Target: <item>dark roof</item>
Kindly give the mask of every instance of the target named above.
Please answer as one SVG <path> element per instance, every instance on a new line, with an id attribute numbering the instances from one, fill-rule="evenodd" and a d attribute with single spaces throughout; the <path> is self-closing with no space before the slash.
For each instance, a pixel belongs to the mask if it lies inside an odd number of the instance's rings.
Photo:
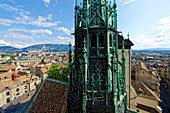
<path id="1" fill-rule="evenodd" d="M 68 91 L 69 87 L 68 84 L 62 83 L 62 82 L 50 79 L 46 79 L 42 85 L 41 85 L 39 90 L 35 96 L 32 103 L 29 108 L 29 113 L 65 113 L 67 109 L 67 101 Z"/>
<path id="2" fill-rule="evenodd" d="M 119 49 L 123 48 L 122 47 L 122 41 L 124 40 L 124 43 L 125 49 L 130 49 L 132 45 L 133 47 L 134 45 L 128 37 L 128 39 L 123 39 L 125 38 L 121 35 L 118 35 L 118 41 Z"/>

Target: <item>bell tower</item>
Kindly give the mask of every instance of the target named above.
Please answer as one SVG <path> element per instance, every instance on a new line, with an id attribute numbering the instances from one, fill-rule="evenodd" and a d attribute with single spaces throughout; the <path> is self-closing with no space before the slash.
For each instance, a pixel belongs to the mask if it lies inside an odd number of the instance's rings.
<path id="1" fill-rule="evenodd" d="M 75 32 L 74 30 L 75 41 L 74 58 L 71 57 L 71 43 L 70 46 L 69 58 L 70 74 L 70 86 L 68 100 L 68 112 L 73 113 L 124 113 L 127 111 L 127 99 L 125 75 L 125 66 L 124 45 L 124 39 L 122 42 L 122 58 L 119 62 L 118 49 L 118 37 L 119 33 L 117 30 L 117 11 L 116 7 L 117 5 L 115 0 L 114 3 L 108 2 L 108 0 L 83 0 L 82 5 L 77 5 L 77 0 L 76 0 L 75 9 Z"/>

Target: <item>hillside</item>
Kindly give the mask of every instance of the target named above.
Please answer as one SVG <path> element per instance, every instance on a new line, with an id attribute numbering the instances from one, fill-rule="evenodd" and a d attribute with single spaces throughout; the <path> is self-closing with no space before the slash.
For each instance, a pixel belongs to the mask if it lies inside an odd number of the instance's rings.
<path id="1" fill-rule="evenodd" d="M 68 52 L 69 50 L 69 46 L 65 44 L 42 44 L 38 45 L 35 45 L 23 48 L 18 49 L 20 48 L 16 48 L 9 46 L 1 46 L 0 48 L 0 52 L 10 53 L 19 52 L 23 52 L 36 51 L 51 52 Z"/>

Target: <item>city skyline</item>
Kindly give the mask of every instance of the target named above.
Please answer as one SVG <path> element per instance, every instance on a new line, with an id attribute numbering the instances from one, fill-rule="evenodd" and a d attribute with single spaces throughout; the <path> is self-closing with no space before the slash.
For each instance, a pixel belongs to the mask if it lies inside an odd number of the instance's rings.
<path id="1" fill-rule="evenodd" d="M 70 42 L 74 44 L 74 38 L 71 34 L 74 28 L 74 0 L 35 0 L 37 1 L 31 0 L 27 0 L 23 1 L 17 0 L 2 0 L 0 3 L 0 14 L 1 12 L 0 21 L 0 46 L 4 45 L 22 48 L 22 47 L 26 47 L 31 45 L 51 43 L 52 44 L 56 43 L 57 44 L 67 44 Z M 126 38 L 129 31 L 130 35 L 130 40 L 136 45 L 131 49 L 136 49 L 159 48 L 170 48 L 169 42 L 170 38 L 170 14 L 168 4 L 170 4 L 170 1 L 166 0 L 163 3 L 159 0 L 141 0 L 143 1 L 137 0 L 117 0 L 118 6 L 118 29 L 123 32 L 123 36 Z M 77 0 L 80 2 L 81 0 Z"/>

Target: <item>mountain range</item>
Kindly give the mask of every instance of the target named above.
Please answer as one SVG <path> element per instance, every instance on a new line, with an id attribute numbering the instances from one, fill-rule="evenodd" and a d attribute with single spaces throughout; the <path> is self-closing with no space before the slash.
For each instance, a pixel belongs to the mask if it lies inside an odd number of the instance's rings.
<path id="1" fill-rule="evenodd" d="M 132 52 L 158 52 L 160 51 L 163 52 L 161 51 L 166 52 L 170 52 L 170 48 L 150 48 L 148 49 L 135 50 L 132 50 Z"/>
<path id="2" fill-rule="evenodd" d="M 35 45 L 23 48 L 17 48 L 9 46 L 0 46 L 0 52 L 11 53 L 26 52 L 32 51 L 36 51 L 51 52 L 68 52 L 69 50 L 69 46 L 65 44 L 42 44 L 38 45 Z"/>
<path id="3" fill-rule="evenodd" d="M 32 51 L 36 51 L 51 52 L 68 52 L 69 50 L 69 46 L 66 44 L 38 44 L 40 45 L 35 45 L 23 48 L 17 48 L 9 46 L 0 46 L 0 52 L 11 53 L 26 52 Z M 132 52 L 145 52 L 160 51 L 170 51 L 170 48 L 149 48 L 151 49 L 136 50 L 132 50 Z M 73 47 L 72 48 L 73 50 Z"/>

